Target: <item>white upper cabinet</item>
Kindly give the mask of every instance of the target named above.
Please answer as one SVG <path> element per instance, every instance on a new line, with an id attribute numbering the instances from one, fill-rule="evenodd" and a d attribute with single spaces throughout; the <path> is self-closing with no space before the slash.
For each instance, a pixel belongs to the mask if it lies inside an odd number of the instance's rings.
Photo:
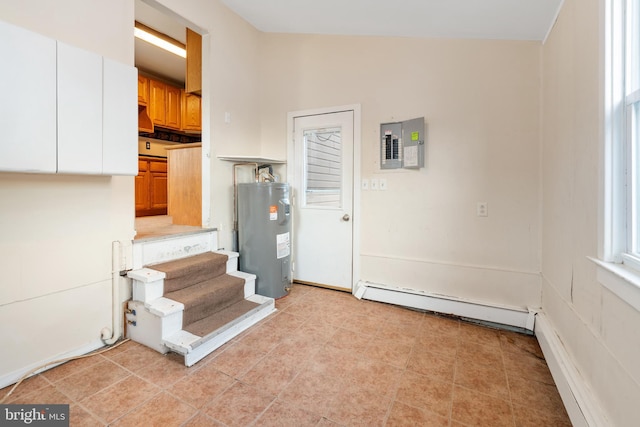
<path id="1" fill-rule="evenodd" d="M 4 59 L 0 72 L 0 171 L 56 173 L 56 41 L 12 25 L 0 21 L 0 58 Z"/>
<path id="2" fill-rule="evenodd" d="M 110 60 L 95 53 L 80 49 L 0 21 L 0 56 L 6 66 L 0 67 L 0 171 L 106 175 L 138 175 L 137 158 L 137 70 L 133 67 Z"/>
<path id="3" fill-rule="evenodd" d="M 102 96 L 102 57 L 96 54 L 58 42 L 57 62 L 58 68 L 57 86 L 58 94 L 58 125 L 57 132 L 58 148 L 57 169 L 58 173 L 70 173 L 93 174 L 102 172 L 102 117 L 103 113 Z"/>
<path id="4" fill-rule="evenodd" d="M 138 113 L 137 94 L 138 88 L 137 69 L 109 59 L 103 58 L 103 135 L 102 170 L 105 175 L 138 175 Z"/>

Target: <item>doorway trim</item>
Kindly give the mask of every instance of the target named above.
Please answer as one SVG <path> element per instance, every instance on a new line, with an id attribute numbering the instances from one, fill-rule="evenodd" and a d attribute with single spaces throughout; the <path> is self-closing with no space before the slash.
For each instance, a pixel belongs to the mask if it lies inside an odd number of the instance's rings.
<path id="1" fill-rule="evenodd" d="M 351 104 L 334 107 L 329 107 L 307 110 L 294 111 L 287 114 L 287 182 L 291 183 L 295 182 L 295 145 L 294 124 L 295 118 L 316 115 L 336 113 L 348 111 L 352 111 L 354 123 L 353 136 L 353 207 L 352 262 L 352 281 L 351 285 L 352 293 L 356 292 L 356 285 L 360 279 L 360 240 L 361 200 L 361 104 Z M 295 236 L 293 238 L 295 242 Z"/>

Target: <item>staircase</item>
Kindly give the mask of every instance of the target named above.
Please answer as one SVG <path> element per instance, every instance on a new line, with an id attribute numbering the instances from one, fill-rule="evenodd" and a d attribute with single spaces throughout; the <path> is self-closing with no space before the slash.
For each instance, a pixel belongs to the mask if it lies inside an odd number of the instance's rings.
<path id="1" fill-rule="evenodd" d="M 133 282 L 133 300 L 128 302 L 128 311 L 126 315 L 128 326 L 128 337 L 162 353 L 171 351 L 184 355 L 185 366 L 191 366 L 240 333 L 275 311 L 274 299 L 255 294 L 255 275 L 237 271 L 238 254 L 234 252 L 211 251 L 203 236 L 190 236 L 168 238 L 160 247 L 157 241 L 149 242 L 152 249 L 138 248 L 138 254 L 154 253 L 142 261 L 147 264 L 127 273 Z M 195 238 L 199 243 L 195 245 L 188 240 Z"/>

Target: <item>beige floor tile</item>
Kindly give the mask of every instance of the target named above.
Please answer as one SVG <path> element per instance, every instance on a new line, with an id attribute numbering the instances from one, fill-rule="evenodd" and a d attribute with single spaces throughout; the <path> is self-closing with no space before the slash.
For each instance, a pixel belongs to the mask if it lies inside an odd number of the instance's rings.
<path id="1" fill-rule="evenodd" d="M 413 344 L 403 341 L 395 341 L 376 336 L 370 341 L 365 353 L 368 358 L 374 359 L 401 368 L 405 368 L 410 357 L 413 346 Z"/>
<path id="2" fill-rule="evenodd" d="M 557 414 L 561 416 L 565 411 L 563 404 L 557 389 L 554 385 L 547 384 L 536 381 L 529 380 L 517 377 L 509 377 L 509 385 L 513 404 L 535 408 L 540 411 L 550 414 Z"/>
<path id="3" fill-rule="evenodd" d="M 522 354 L 539 358 L 544 358 L 542 351 L 535 337 L 508 331 L 501 331 L 500 336 L 501 346 L 503 351 L 518 354 Z"/>
<path id="4" fill-rule="evenodd" d="M 326 344 L 335 348 L 345 350 L 357 355 L 365 352 L 373 336 L 341 328 L 337 328 L 336 332 Z"/>
<path id="5" fill-rule="evenodd" d="M 480 393 L 476 391 L 456 386 L 454 392 L 452 412 L 452 420 L 460 422 L 464 424 L 482 427 L 514 427 L 514 420 L 511 405 L 508 400 L 501 399 Z"/>
<path id="6" fill-rule="evenodd" d="M 390 397 L 382 395 L 368 387 L 357 384 L 351 384 L 341 389 L 334 398 L 328 410 L 326 418 L 343 425 L 352 426 L 383 426 L 388 409 L 392 401 Z"/>
<path id="7" fill-rule="evenodd" d="M 544 359 L 532 356 L 508 352 L 504 352 L 503 357 L 505 368 L 509 377 L 518 377 L 532 380 L 548 384 L 555 385 L 552 375 Z"/>
<path id="8" fill-rule="evenodd" d="M 65 394 L 76 401 L 84 398 L 89 397 L 129 376 L 130 372 L 110 361 L 102 359 L 102 361 L 78 372 L 70 375 L 57 382 L 56 387 Z"/>
<path id="9" fill-rule="evenodd" d="M 81 401 L 81 404 L 104 422 L 109 423 L 124 415 L 161 392 L 160 388 L 135 376 L 129 376 L 121 381 Z"/>
<path id="10" fill-rule="evenodd" d="M 502 367 L 504 366 L 503 357 L 503 353 L 499 346 L 489 346 L 470 341 L 460 340 L 458 347 L 457 357 L 460 362 L 465 363 L 483 364 Z"/>
<path id="11" fill-rule="evenodd" d="M 73 374 L 75 374 L 82 370 L 95 365 L 105 360 L 100 354 L 92 357 L 85 357 L 78 359 L 69 361 L 52 369 L 47 370 L 41 374 L 43 376 L 51 382 L 56 382 Z"/>
<path id="12" fill-rule="evenodd" d="M 477 392 L 486 394 L 503 399 L 509 400 L 509 389 L 505 369 L 500 365 L 489 365 L 477 363 L 472 363 L 466 362 L 461 364 L 459 359 L 456 365 L 455 384 Z"/>
<path id="13" fill-rule="evenodd" d="M 161 354 L 150 348 L 143 346 L 133 346 L 126 351 L 122 351 L 116 354 L 105 353 L 105 357 L 112 361 L 133 372 L 136 372 L 141 369 L 145 368 L 150 364 L 155 363 L 158 359 L 157 355 Z"/>
<path id="14" fill-rule="evenodd" d="M 202 412 L 214 419 L 228 426 L 243 426 L 251 423 L 268 407 L 275 397 L 262 393 L 262 391 L 237 381 L 216 399 L 202 409 Z"/>
<path id="15" fill-rule="evenodd" d="M 441 416 L 449 416 L 452 401 L 453 383 L 436 380 L 431 377 L 417 374 L 407 371 L 403 376 L 396 396 L 396 400 L 407 405 L 421 409 L 425 409 L 436 413 Z"/>
<path id="16" fill-rule="evenodd" d="M 234 379 L 226 374 L 219 371 L 212 365 L 208 365 L 184 377 L 167 389 L 168 392 L 185 402 L 197 408 L 201 408 L 223 392 L 234 383 Z"/>
<path id="17" fill-rule="evenodd" d="M 462 342 L 470 342 L 482 345 L 488 347 L 492 347 L 499 351 L 500 345 L 500 338 L 499 331 L 495 329 L 467 323 L 461 323 L 460 326 L 459 337 Z"/>
<path id="18" fill-rule="evenodd" d="M 80 405 L 75 404 L 70 406 L 69 411 L 69 427 L 96 427 L 105 425 L 91 414 L 81 407 Z"/>
<path id="19" fill-rule="evenodd" d="M 148 426 L 180 426 L 195 415 L 197 411 L 195 408 L 181 401 L 165 392 L 158 395 L 128 414 L 119 419 L 111 425 L 116 426 L 129 426 L 133 427 Z"/>
<path id="20" fill-rule="evenodd" d="M 203 413 L 199 412 L 185 423 L 181 427 L 224 427 L 225 425 L 215 420 Z"/>
<path id="21" fill-rule="evenodd" d="M 446 382 L 453 382 L 455 369 L 455 357 L 448 354 L 431 352 L 429 347 L 421 346 L 414 346 L 407 365 L 407 370 L 413 372 Z"/>
<path id="22" fill-rule="evenodd" d="M 287 363 L 276 355 L 268 355 L 257 363 L 256 365 L 240 378 L 245 383 L 251 385 L 270 394 L 277 395 L 293 380 L 300 370 L 301 367 L 292 363 Z"/>
<path id="23" fill-rule="evenodd" d="M 179 381 L 189 374 L 190 370 L 184 364 L 182 358 L 177 355 L 171 354 L 161 355 L 160 356 L 155 363 L 151 363 L 137 371 L 137 375 L 150 382 L 162 388 L 167 388 Z"/>
<path id="24" fill-rule="evenodd" d="M 17 400 L 36 391 L 50 386 L 51 383 L 41 375 L 36 375 L 24 380 L 21 384 L 14 388 L 14 384 L 0 390 L 0 399 L 6 398 L 5 404 L 12 403 Z"/>
<path id="25" fill-rule="evenodd" d="M 535 408 L 527 407 L 518 405 L 514 405 L 513 407 L 516 425 L 518 427 L 538 427 L 542 426 L 557 427 L 571 427 L 572 424 L 568 416 L 564 410 L 561 414 L 555 413 L 550 414 L 546 412 L 540 411 Z"/>
<path id="26" fill-rule="evenodd" d="M 302 372 L 290 383 L 285 388 L 279 395 L 279 400 L 290 403 L 300 408 L 306 409 L 325 417 L 334 398 L 345 385 L 343 379 L 331 377 L 312 371 L 307 370 Z"/>
<path id="27" fill-rule="evenodd" d="M 301 427 L 310 426 L 315 426 L 320 422 L 321 417 L 317 415 L 283 402 L 276 401 L 261 415 L 255 424 L 255 426 L 271 426 L 275 427 L 292 426 Z"/>
<path id="28" fill-rule="evenodd" d="M 222 372 L 237 379 L 248 371 L 260 360 L 266 355 L 265 351 L 259 348 L 256 348 L 244 342 L 240 341 L 229 347 L 209 362 L 212 365 Z"/>
<path id="29" fill-rule="evenodd" d="M 48 385 L 26 394 L 19 394 L 17 398 L 8 401 L 8 403 L 17 404 L 71 404 L 74 402 L 72 398 L 64 394 L 53 385 Z"/>
<path id="30" fill-rule="evenodd" d="M 386 424 L 385 425 L 389 427 L 408 427 L 412 426 L 433 427 L 449 427 L 448 417 L 443 417 L 429 411 L 412 407 L 399 402 L 395 402 L 392 408 Z"/>

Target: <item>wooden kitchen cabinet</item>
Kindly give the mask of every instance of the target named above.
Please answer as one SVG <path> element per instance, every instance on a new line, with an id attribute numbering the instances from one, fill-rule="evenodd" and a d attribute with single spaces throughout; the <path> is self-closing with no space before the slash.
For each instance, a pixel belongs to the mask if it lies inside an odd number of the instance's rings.
<path id="1" fill-rule="evenodd" d="M 168 188 L 167 159 L 151 158 L 140 156 L 138 162 L 139 172 L 135 179 L 135 203 L 136 217 L 156 215 L 167 215 Z"/>
<path id="2" fill-rule="evenodd" d="M 181 126 L 181 89 L 170 85 L 166 85 L 166 127 L 173 129 L 180 130 Z"/>
<path id="3" fill-rule="evenodd" d="M 147 109 L 150 117 L 154 125 L 170 129 L 180 130 L 181 116 L 181 101 L 180 88 L 153 79 L 149 79 L 149 104 Z"/>
<path id="4" fill-rule="evenodd" d="M 148 113 L 154 125 L 166 127 L 166 84 L 162 82 L 150 79 L 149 82 L 149 100 Z"/>
<path id="5" fill-rule="evenodd" d="M 149 85 L 150 81 L 148 77 L 138 74 L 138 105 L 148 106 L 149 102 Z"/>
<path id="6" fill-rule="evenodd" d="M 189 93 L 182 91 L 182 130 L 189 132 L 201 132 L 201 97 L 195 94 Z"/>

